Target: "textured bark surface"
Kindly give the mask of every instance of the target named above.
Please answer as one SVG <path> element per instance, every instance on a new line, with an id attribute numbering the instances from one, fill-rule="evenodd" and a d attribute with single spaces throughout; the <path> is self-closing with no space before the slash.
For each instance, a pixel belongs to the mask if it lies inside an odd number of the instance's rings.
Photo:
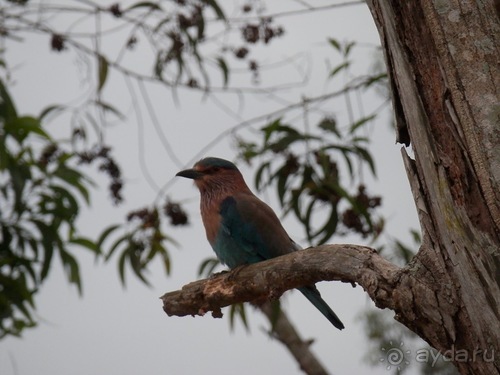
<path id="1" fill-rule="evenodd" d="M 402 151 L 423 234 L 423 243 L 418 253 L 408 266 L 400 268 L 383 259 L 373 249 L 352 245 L 328 245 L 301 251 L 226 274 L 186 285 L 182 290 L 165 294 L 162 298 L 168 315 L 185 315 L 214 311 L 219 315 L 221 307 L 237 302 L 279 297 L 285 290 L 324 280 L 336 280 L 360 284 L 379 307 L 395 310 L 396 319 L 414 331 L 435 348 L 448 355 L 462 374 L 500 374 L 500 63 L 500 22 L 498 1 L 438 0 L 407 1 L 395 0 L 367 0 L 377 26 L 384 49 L 392 91 L 398 141 L 412 147 L 414 159 Z"/>
<path id="2" fill-rule="evenodd" d="M 162 297 L 164 310 L 169 316 L 202 315 L 210 311 L 214 312 L 216 316 L 220 316 L 220 308 L 236 303 L 250 301 L 257 303 L 271 299 L 277 299 L 287 290 L 321 281 L 339 281 L 357 283 L 362 286 L 379 307 L 394 307 L 394 301 L 391 295 L 392 291 L 399 282 L 401 269 L 384 259 L 373 249 L 367 247 L 354 245 L 324 245 L 314 248 L 300 250 L 290 254 L 248 266 L 225 273 L 218 274 L 208 279 L 196 281 L 186 285 L 180 290 L 167 293 Z"/>
<path id="3" fill-rule="evenodd" d="M 500 121 L 499 19 L 493 1 L 393 1 L 368 1 L 380 33 L 386 57 L 399 129 L 411 143 L 415 158 L 403 154 L 424 236 L 424 244 L 410 266 L 414 277 L 429 286 L 433 293 L 423 293 L 411 287 L 407 293 L 409 301 L 396 318 L 441 351 L 454 350 L 465 355 L 454 362 L 463 374 L 492 374 L 500 372 L 500 255 L 499 226 Z M 422 308 L 430 298 L 436 302 L 433 311 Z M 481 355 L 472 354 L 489 352 L 488 361 Z"/>

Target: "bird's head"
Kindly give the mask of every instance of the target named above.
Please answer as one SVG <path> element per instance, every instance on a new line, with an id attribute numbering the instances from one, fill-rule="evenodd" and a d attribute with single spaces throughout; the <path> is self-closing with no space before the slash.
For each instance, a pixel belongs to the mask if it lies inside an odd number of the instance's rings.
<path id="1" fill-rule="evenodd" d="M 182 170 L 175 175 L 178 176 L 193 179 L 196 185 L 202 194 L 207 193 L 228 193 L 248 188 L 238 168 L 231 162 L 223 159 L 212 157 L 207 157 L 199 161 L 190 169 Z"/>

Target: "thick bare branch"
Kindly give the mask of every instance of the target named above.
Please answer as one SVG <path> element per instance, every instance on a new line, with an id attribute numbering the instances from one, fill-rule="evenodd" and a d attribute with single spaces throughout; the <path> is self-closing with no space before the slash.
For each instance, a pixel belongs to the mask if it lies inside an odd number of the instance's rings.
<path id="1" fill-rule="evenodd" d="M 278 298 L 287 290 L 321 281 L 338 281 L 354 283 L 361 285 L 378 307 L 395 309 L 392 294 L 398 282 L 401 269 L 380 256 L 374 249 L 362 246 L 345 244 L 347 245 L 325 245 L 298 251 L 291 254 L 217 275 L 209 279 L 200 280 L 187 284 L 180 290 L 167 293 L 161 297 L 163 304 L 164 311 L 170 316 L 202 315 L 211 310 L 216 318 L 221 316 L 220 308 L 236 303 L 251 301 L 255 302 Z"/>

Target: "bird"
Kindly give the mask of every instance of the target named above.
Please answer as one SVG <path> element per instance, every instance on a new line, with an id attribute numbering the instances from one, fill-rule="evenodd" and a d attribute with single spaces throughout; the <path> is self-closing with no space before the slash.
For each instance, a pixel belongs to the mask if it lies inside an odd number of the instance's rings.
<path id="1" fill-rule="evenodd" d="M 239 170 L 234 163 L 227 160 L 215 157 L 206 157 L 195 163 L 193 168 L 180 171 L 176 176 L 192 179 L 200 193 L 200 210 L 208 241 L 220 262 L 233 269 L 250 264 L 257 263 L 301 249 L 289 236 L 272 208 L 265 203 L 252 193 Z M 339 331 L 345 328 L 343 323 L 323 299 L 315 284 L 297 288 Z"/>

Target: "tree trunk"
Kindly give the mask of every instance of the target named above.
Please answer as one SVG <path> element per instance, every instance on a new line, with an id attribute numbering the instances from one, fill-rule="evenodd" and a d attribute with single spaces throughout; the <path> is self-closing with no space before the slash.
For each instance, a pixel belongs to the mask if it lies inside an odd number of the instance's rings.
<path id="1" fill-rule="evenodd" d="M 449 356 L 462 374 L 495 374 L 500 372 L 500 206 L 500 95 L 499 42 L 500 28 L 498 6 L 493 0 L 475 1 L 433 1 L 369 0 L 369 5 L 381 37 L 390 78 L 399 141 L 411 145 L 415 158 L 410 158 L 403 149 L 403 156 L 417 208 L 424 239 L 421 249 L 407 269 L 415 279 L 405 288 L 401 286 L 397 319 L 417 333 L 434 347 Z"/>

